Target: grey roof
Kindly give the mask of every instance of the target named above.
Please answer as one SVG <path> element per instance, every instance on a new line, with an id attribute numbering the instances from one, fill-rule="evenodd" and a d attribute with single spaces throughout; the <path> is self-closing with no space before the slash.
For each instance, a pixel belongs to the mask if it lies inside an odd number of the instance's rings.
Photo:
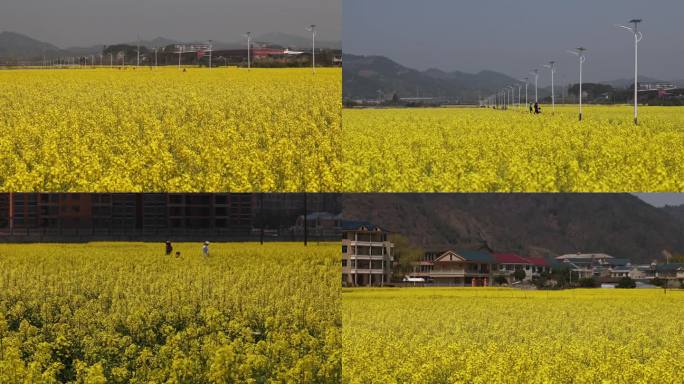
<path id="1" fill-rule="evenodd" d="M 456 253 L 467 259 L 465 260 L 471 261 L 487 263 L 496 263 L 495 257 L 490 253 L 486 251 L 456 251 Z"/>
<path id="2" fill-rule="evenodd" d="M 358 230 L 363 227 L 364 227 L 371 231 L 377 231 L 375 230 L 385 231 L 380 227 L 375 225 L 367 221 L 354 221 L 344 220 L 341 222 L 341 226 L 344 231 L 349 231 Z"/>
<path id="3" fill-rule="evenodd" d="M 667 272 L 671 271 L 684 270 L 684 263 L 670 263 L 668 264 L 657 265 L 656 267 L 656 271 L 661 272 Z"/>
<path id="4" fill-rule="evenodd" d="M 613 258 L 615 259 L 610 259 L 605 263 L 612 266 L 625 266 L 629 264 L 631 264 L 630 260 L 626 258 Z"/>

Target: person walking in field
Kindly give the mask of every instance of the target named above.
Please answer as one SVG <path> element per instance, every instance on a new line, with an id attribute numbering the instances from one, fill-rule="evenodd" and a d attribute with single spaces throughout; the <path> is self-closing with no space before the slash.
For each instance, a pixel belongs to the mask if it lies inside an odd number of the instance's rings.
<path id="1" fill-rule="evenodd" d="M 205 241 L 202 247 L 202 253 L 204 257 L 208 257 L 209 255 L 209 241 Z"/>
<path id="2" fill-rule="evenodd" d="M 529 103 L 529 113 L 532 114 L 534 112 L 533 103 Z"/>
<path id="3" fill-rule="evenodd" d="M 171 255 L 173 251 L 173 247 L 170 241 L 166 241 L 165 246 L 165 252 L 166 256 L 167 256 Z"/>
<path id="4" fill-rule="evenodd" d="M 535 103 L 534 106 L 534 112 L 535 114 L 539 114 L 541 113 L 541 109 L 538 103 Z"/>

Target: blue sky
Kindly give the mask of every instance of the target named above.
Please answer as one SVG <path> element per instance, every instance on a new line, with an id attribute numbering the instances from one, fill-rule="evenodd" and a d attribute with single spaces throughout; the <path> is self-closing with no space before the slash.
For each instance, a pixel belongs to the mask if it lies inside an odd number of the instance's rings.
<path id="1" fill-rule="evenodd" d="M 37 39 L 51 43 L 63 48 L 70 46 L 86 46 L 119 42 L 134 41 L 138 34 L 144 39 L 152 39 L 158 36 L 183 40 L 195 40 L 240 41 L 244 32 L 251 31 L 257 35 L 273 32 L 278 32 L 308 36 L 305 26 L 312 24 L 319 24 L 319 38 L 326 41 L 339 41 L 341 34 L 341 0 L 119 0 L 1 0 L 0 5 L 0 29 L 26 34 Z"/>
<path id="2" fill-rule="evenodd" d="M 565 51 L 581 45 L 589 49 L 585 71 L 586 81 L 610 80 L 633 77 L 633 38 L 628 31 L 617 29 L 612 25 L 636 18 L 644 19 L 642 26 L 645 37 L 640 46 L 640 59 L 641 74 L 666 80 L 684 79 L 684 0 L 603 0 L 599 1 L 579 0 L 521 0 L 517 1 L 489 0 L 456 1 L 450 0 L 344 0 L 342 8 L 343 16 L 343 47 L 346 53 L 384 55 L 411 67 L 419 69 L 435 68 L 473 72 L 488 69 L 499 71 L 518 78 L 551 60 L 558 60 L 559 80 L 576 81 L 578 66 L 576 58 Z M 548 82 L 547 75 L 539 79 Z"/>

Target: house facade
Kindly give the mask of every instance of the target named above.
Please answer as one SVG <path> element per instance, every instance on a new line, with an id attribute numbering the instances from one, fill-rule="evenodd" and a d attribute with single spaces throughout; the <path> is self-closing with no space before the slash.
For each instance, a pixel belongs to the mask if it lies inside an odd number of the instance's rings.
<path id="1" fill-rule="evenodd" d="M 394 261 L 394 244 L 388 240 L 388 233 L 384 230 L 367 222 L 352 222 L 342 221 L 342 285 L 347 286 L 382 286 L 391 281 L 392 271 L 392 265 Z"/>
<path id="2" fill-rule="evenodd" d="M 510 283 L 513 279 L 513 275 L 517 269 L 525 272 L 525 276 L 524 280 L 530 280 L 541 275 L 543 273 L 551 273 L 551 266 L 549 262 L 543 258 L 529 257 L 525 257 L 512 253 L 493 253 L 497 264 L 497 274 L 506 276 Z"/>
<path id="3" fill-rule="evenodd" d="M 493 276 L 496 271 L 496 262 L 494 256 L 490 253 L 486 251 L 466 251 L 448 250 L 443 252 L 427 252 L 421 261 L 414 263 L 414 271 L 408 275 L 409 278 L 422 278 L 436 285 L 461 286 L 486 286 L 491 285 Z"/>

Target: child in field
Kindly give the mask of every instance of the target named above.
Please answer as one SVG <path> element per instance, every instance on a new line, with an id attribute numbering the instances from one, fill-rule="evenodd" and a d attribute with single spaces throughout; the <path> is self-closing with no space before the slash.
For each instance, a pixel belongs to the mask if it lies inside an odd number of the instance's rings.
<path id="1" fill-rule="evenodd" d="M 204 257 L 208 257 L 209 255 L 209 241 L 205 241 L 202 247 L 202 253 Z"/>
<path id="2" fill-rule="evenodd" d="M 181 254 L 180 250 L 179 252 L 178 250 L 175 254 L 176 259 L 177 258 L 180 258 Z"/>
<path id="3" fill-rule="evenodd" d="M 539 114 L 541 113 L 541 109 L 538 103 L 535 103 L 534 106 L 534 112 L 535 114 Z"/>
<path id="4" fill-rule="evenodd" d="M 166 256 L 172 255 L 171 254 L 173 251 L 173 247 L 170 241 L 166 241 L 165 248 L 165 250 Z"/>

